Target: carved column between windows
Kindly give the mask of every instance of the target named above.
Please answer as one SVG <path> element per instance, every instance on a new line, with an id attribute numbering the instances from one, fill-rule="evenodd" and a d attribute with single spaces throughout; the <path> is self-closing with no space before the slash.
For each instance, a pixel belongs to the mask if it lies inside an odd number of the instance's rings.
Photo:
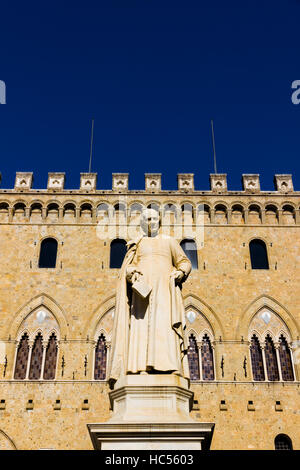
<path id="1" fill-rule="evenodd" d="M 202 353 L 201 355 L 202 347 L 202 341 L 198 342 L 197 343 L 198 352 L 199 368 L 199 378 L 201 382 L 203 380 L 202 363 Z"/>
<path id="2" fill-rule="evenodd" d="M 43 347 L 43 352 L 42 361 L 41 370 L 40 379 L 43 379 L 44 375 L 45 362 L 47 346 L 48 345 L 48 341 L 44 340 L 42 343 Z"/>
<path id="3" fill-rule="evenodd" d="M 280 345 L 277 341 L 277 343 L 274 343 L 274 347 L 276 352 L 277 368 L 278 368 L 279 380 L 281 381 L 284 379 L 282 378 L 281 363 L 280 359 L 279 350 Z"/>
<path id="4" fill-rule="evenodd" d="M 25 222 L 29 222 L 30 218 L 30 209 L 29 207 L 25 207 Z"/>
<path id="5" fill-rule="evenodd" d="M 64 211 L 63 207 L 59 207 L 59 222 L 63 222 L 64 215 Z"/>
<path id="6" fill-rule="evenodd" d="M 13 220 L 13 208 L 9 207 L 8 212 L 8 220 L 10 224 Z"/>
<path id="7" fill-rule="evenodd" d="M 261 222 L 264 226 L 266 223 L 266 214 L 265 209 L 261 209 L 260 215 L 261 217 Z"/>
<path id="8" fill-rule="evenodd" d="M 80 219 L 80 208 L 78 207 L 75 208 L 75 213 L 76 223 L 79 223 Z"/>
<path id="9" fill-rule="evenodd" d="M 111 351 L 111 341 L 106 341 L 107 356 L 106 359 L 106 379 L 107 377 L 107 372 L 109 368 L 110 359 Z"/>
<path id="10" fill-rule="evenodd" d="M 288 347 L 291 361 L 292 366 L 292 370 L 293 376 L 294 381 L 298 379 L 298 374 L 296 373 L 296 369 L 294 360 L 292 344 L 291 343 L 287 345 L 289 346 Z"/>
<path id="11" fill-rule="evenodd" d="M 28 343 L 29 348 L 28 359 L 26 370 L 25 380 L 29 378 L 29 374 L 31 361 L 33 345 L 34 345 L 34 341 L 33 340 L 29 340 Z"/>
<path id="12" fill-rule="evenodd" d="M 232 223 L 232 211 L 233 210 L 229 209 L 227 211 L 227 223 L 230 224 Z"/>
<path id="13" fill-rule="evenodd" d="M 96 208 L 92 208 L 92 222 L 95 223 L 97 222 L 97 210 Z"/>
<path id="14" fill-rule="evenodd" d="M 281 225 L 283 224 L 283 220 L 282 213 L 283 213 L 282 209 L 278 209 L 278 224 Z"/>
<path id="15" fill-rule="evenodd" d="M 214 224 L 215 222 L 215 209 L 211 209 L 210 214 L 210 220 L 211 224 Z"/>
<path id="16" fill-rule="evenodd" d="M 250 210 L 246 209 L 244 211 L 244 223 L 247 224 L 248 224 L 249 218 L 249 211 Z"/>
<path id="17" fill-rule="evenodd" d="M 45 221 L 47 216 L 47 208 L 43 207 L 42 210 L 42 220 Z"/>
<path id="18" fill-rule="evenodd" d="M 265 381 L 266 381 L 270 380 L 268 378 L 268 373 L 266 365 L 265 350 L 265 345 L 264 345 L 262 346 L 261 347 L 261 348 L 263 364 L 264 373 Z"/>

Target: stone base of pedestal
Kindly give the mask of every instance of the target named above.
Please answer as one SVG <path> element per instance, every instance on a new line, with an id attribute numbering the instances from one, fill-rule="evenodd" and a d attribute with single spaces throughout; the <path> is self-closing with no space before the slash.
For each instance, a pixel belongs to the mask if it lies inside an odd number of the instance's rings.
<path id="1" fill-rule="evenodd" d="M 104 423 L 88 424 L 89 431 L 95 450 L 140 450 L 145 449 L 194 450 L 207 449 L 211 439 L 214 423 L 197 423 L 189 415 L 193 402 L 193 393 L 189 390 L 187 379 L 174 375 L 146 375 L 129 375 L 118 381 L 115 385 L 115 389 L 109 394 L 113 413 L 111 419 Z"/>

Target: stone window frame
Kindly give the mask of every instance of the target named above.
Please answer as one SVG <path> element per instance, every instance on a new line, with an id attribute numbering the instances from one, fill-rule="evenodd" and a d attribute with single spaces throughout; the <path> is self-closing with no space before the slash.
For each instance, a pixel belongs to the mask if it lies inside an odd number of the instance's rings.
<path id="1" fill-rule="evenodd" d="M 95 382 L 107 382 L 108 380 L 108 376 L 107 378 L 110 363 L 111 349 L 111 336 L 112 332 L 109 334 L 105 329 L 100 326 L 101 327 L 96 330 L 94 337 L 93 344 L 93 353 L 92 358 L 93 356 L 92 369 L 92 380 Z M 105 339 L 106 348 L 107 352 L 106 357 L 106 375 L 105 379 L 95 379 L 95 372 L 96 352 L 97 344 L 99 339 L 101 335 L 103 335 Z M 103 317 L 108 314 L 116 308 L 112 307 L 103 315 Z"/>
<path id="2" fill-rule="evenodd" d="M 265 271 L 269 271 L 272 269 L 271 266 L 271 259 L 270 255 L 269 246 L 267 246 L 271 243 L 267 241 L 264 237 L 258 236 L 252 236 L 252 237 L 248 239 L 248 260 L 251 271 L 255 271 L 255 272 L 259 271 L 263 272 Z M 256 269 L 258 268 L 252 268 L 252 265 L 250 251 L 250 242 L 257 240 L 263 242 L 265 246 L 267 258 L 268 266 L 268 268 L 262 268 Z"/>
<path id="3" fill-rule="evenodd" d="M 291 345 L 292 341 L 290 336 L 287 332 L 282 329 L 275 335 L 270 329 L 266 329 L 262 336 L 257 330 L 253 329 L 249 332 L 248 340 L 249 346 L 250 368 L 252 381 L 256 383 L 262 382 L 260 383 L 277 383 L 296 382 L 296 376 L 295 365 Z M 268 379 L 268 373 L 266 365 L 265 348 L 265 341 L 268 335 L 271 338 L 276 351 L 276 357 L 279 376 L 279 380 L 273 381 Z M 260 381 L 255 380 L 252 366 L 251 353 L 251 340 L 254 335 L 256 336 L 260 346 L 262 354 L 263 364 L 263 368 L 265 379 L 266 380 Z M 282 376 L 281 363 L 279 355 L 279 344 L 281 335 L 285 338 L 289 348 L 293 375 L 294 379 L 290 381 L 283 380 Z"/>
<path id="4" fill-rule="evenodd" d="M 198 349 L 199 368 L 200 376 L 200 380 L 192 380 L 193 383 L 197 383 L 216 382 L 216 358 L 214 342 L 214 338 L 213 334 L 209 329 L 205 328 L 199 333 L 195 329 L 191 328 L 186 332 L 187 341 L 189 344 L 189 339 L 192 334 L 195 338 Z M 203 338 L 206 334 L 209 339 L 212 350 L 213 361 L 214 379 L 212 380 L 204 380 L 203 377 L 202 362 L 201 349 L 203 342 Z M 193 310 L 197 315 L 197 310 L 192 307 L 188 307 L 189 310 Z M 184 309 L 187 310 L 187 308 Z"/>
<path id="5" fill-rule="evenodd" d="M 46 380 L 48 382 L 56 380 L 58 371 L 58 363 L 59 351 L 60 337 L 58 329 L 52 328 L 46 335 L 43 328 L 39 327 L 32 332 L 27 328 L 22 329 L 18 334 L 16 341 L 15 340 L 16 345 L 15 352 L 14 363 L 12 375 L 13 380 L 21 380 L 25 382 L 37 382 Z M 41 334 L 43 339 L 43 354 L 41 371 L 39 379 L 29 379 L 29 375 L 31 360 L 32 350 L 36 337 L 37 339 L 38 334 Z M 24 379 L 16 379 L 14 378 L 17 362 L 18 349 L 20 342 L 25 334 L 29 335 L 28 336 L 29 352 L 27 360 L 26 373 Z M 54 334 L 56 338 L 57 351 L 55 371 L 55 375 L 54 379 L 44 379 L 44 368 L 45 364 L 47 347 L 52 334 Z"/>
<path id="6" fill-rule="evenodd" d="M 35 262 L 37 271 L 38 270 L 54 270 L 59 268 L 61 257 L 61 252 L 62 242 L 58 239 L 59 238 L 55 235 L 48 234 L 40 238 L 38 243 L 37 244 L 37 251 L 36 258 Z M 42 244 L 45 239 L 52 239 L 56 240 L 57 244 L 56 261 L 55 267 L 50 268 L 50 267 L 45 268 L 41 267 L 39 267 L 39 263 L 41 251 Z"/>

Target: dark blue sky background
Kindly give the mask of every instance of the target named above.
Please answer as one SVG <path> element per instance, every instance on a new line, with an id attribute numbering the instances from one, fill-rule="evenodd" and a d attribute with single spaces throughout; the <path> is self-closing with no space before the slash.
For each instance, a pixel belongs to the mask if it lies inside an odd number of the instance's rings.
<path id="1" fill-rule="evenodd" d="M 139 0 L 67 2 L 63 0 L 47 2 L 1 2 L 0 56 L 0 79 L 5 81 L 7 89 L 7 105 L 0 105 L 0 145 L 2 188 L 13 188 L 16 171 L 34 171 L 34 188 L 46 188 L 48 171 L 66 171 L 66 188 L 79 188 L 80 172 L 88 171 L 91 119 L 95 118 L 93 171 L 98 171 L 98 189 L 111 188 L 111 172 L 130 172 L 130 189 L 144 189 L 144 172 L 162 172 L 162 189 L 177 189 L 177 172 L 194 172 L 196 189 L 209 189 L 209 174 L 213 172 L 210 120 L 214 118 L 218 172 L 227 172 L 229 190 L 241 190 L 241 173 L 260 173 L 262 190 L 272 190 L 274 173 L 293 173 L 294 188 L 300 191 L 300 106 L 293 105 L 291 99 L 291 83 L 300 78 L 300 0 L 269 1 L 201 0 L 193 1 Z"/>

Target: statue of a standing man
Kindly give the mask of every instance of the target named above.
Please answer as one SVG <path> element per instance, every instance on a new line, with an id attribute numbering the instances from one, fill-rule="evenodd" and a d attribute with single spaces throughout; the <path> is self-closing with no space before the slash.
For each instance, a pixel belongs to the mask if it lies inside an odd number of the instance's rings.
<path id="1" fill-rule="evenodd" d="M 189 373 L 187 357 L 187 345 L 185 337 L 185 314 L 181 291 L 181 285 L 187 278 L 191 270 L 191 264 L 177 241 L 173 238 L 159 233 L 160 223 L 160 217 L 157 211 L 152 209 L 145 209 L 141 217 L 141 226 L 143 233 L 137 240 L 128 243 L 128 249 L 120 271 L 120 277 L 117 289 L 112 344 L 111 365 L 109 375 L 109 379 L 112 384 L 119 378 L 127 374 L 152 373 L 173 373 L 189 379 Z M 133 288 L 140 280 L 146 289 L 146 295 Z"/>

